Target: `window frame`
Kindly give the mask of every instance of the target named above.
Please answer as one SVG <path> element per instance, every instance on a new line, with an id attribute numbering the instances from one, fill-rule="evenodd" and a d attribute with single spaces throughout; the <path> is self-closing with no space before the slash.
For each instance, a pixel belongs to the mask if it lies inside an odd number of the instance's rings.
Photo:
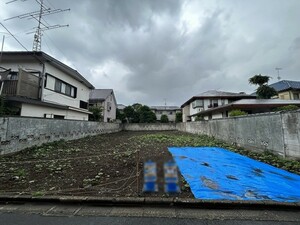
<path id="1" fill-rule="evenodd" d="M 53 74 L 46 73 L 46 80 L 44 89 L 50 90 L 57 93 L 67 96 L 71 98 L 77 98 L 77 87 L 74 86 L 52 75 Z M 47 83 L 46 85 L 47 80 L 47 76 L 50 76 L 55 79 L 54 85 L 54 89 L 48 88 L 47 87 Z M 65 92 L 62 92 L 62 88 L 63 84 L 65 87 Z M 68 92 L 67 94 L 67 90 L 71 90 Z M 58 88 L 59 85 L 59 90 Z M 73 96 L 72 94 L 73 92 Z M 68 94 L 69 93 L 71 94 Z"/>

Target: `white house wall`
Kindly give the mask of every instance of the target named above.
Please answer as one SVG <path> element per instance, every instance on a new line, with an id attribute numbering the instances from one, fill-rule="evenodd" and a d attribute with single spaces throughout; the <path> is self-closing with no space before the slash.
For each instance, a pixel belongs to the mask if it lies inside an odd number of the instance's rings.
<path id="1" fill-rule="evenodd" d="M 58 115 L 63 116 L 66 118 L 64 119 L 79 120 L 88 120 L 88 114 L 70 110 L 59 109 L 50 107 L 35 105 L 27 104 L 23 103 L 22 106 L 21 112 L 21 116 L 30 117 L 44 117 L 44 116 L 46 113 L 49 118 L 53 117 L 53 115 Z"/>
<path id="2" fill-rule="evenodd" d="M 58 93 L 52 90 L 47 89 L 47 88 L 51 88 L 52 89 L 53 82 L 50 77 L 50 82 L 47 81 L 47 85 L 45 89 L 44 88 L 43 100 L 46 102 L 56 103 L 64 105 L 66 105 L 74 107 L 79 108 L 80 100 L 86 102 L 88 102 L 89 97 L 90 89 L 80 82 L 68 75 L 59 70 L 51 65 L 47 63 L 46 66 L 46 72 L 55 77 L 77 88 L 77 94 L 76 98 L 71 97 L 63 94 Z"/>

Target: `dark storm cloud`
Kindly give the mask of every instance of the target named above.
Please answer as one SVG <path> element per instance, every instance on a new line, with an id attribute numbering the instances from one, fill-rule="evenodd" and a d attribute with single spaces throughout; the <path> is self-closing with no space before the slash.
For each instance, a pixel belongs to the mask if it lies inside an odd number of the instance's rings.
<path id="1" fill-rule="evenodd" d="M 46 32 L 43 37 L 43 50 L 57 58 L 69 64 L 80 72 L 98 88 L 114 88 L 117 95 L 118 102 L 128 104 L 139 102 L 146 104 L 163 104 L 166 97 L 168 104 L 180 105 L 193 95 L 210 89 L 251 92 L 256 88 L 248 84 L 248 78 L 254 74 L 261 73 L 275 77 L 272 81 L 276 81 L 276 74 L 275 67 L 282 67 L 282 78 L 299 80 L 300 34 L 298 27 L 300 2 L 296 0 L 283 1 L 279 0 L 261 0 L 245 1 L 229 0 L 225 2 L 216 0 L 201 0 L 197 1 L 189 0 L 99 0 L 76 1 L 44 0 L 47 5 L 53 8 L 71 8 L 71 11 L 44 18 L 50 24 L 70 24 L 70 27 Z M 22 35 L 24 31 L 36 26 L 33 20 L 13 20 L 4 22 L 30 50 L 32 45 L 32 35 Z M 34 0 L 23 1 L 7 5 L 1 2 L 0 20 L 38 8 Z M 12 38 L 7 37 L 6 48 L 23 50 Z M 22 7 L 12 7 L 17 5 Z"/>

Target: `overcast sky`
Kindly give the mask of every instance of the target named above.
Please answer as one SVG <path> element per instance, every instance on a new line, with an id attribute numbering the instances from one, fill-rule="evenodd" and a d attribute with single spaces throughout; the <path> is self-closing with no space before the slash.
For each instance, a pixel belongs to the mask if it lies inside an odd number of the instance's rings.
<path id="1" fill-rule="evenodd" d="M 45 4 L 53 9 L 63 9 L 70 8 L 71 11 L 44 17 L 44 22 L 52 25 L 69 23 L 70 27 L 46 31 L 42 38 L 42 51 L 47 53 L 77 70 L 84 76 L 97 88 L 113 88 L 118 102 L 126 105 L 138 102 L 149 105 L 164 105 L 165 99 L 168 105 L 180 105 L 194 95 L 211 89 L 226 91 L 252 93 L 256 88 L 248 84 L 249 77 L 259 73 L 273 77 L 271 83 L 278 81 L 276 67 L 284 68 L 280 71 L 282 79 L 300 80 L 300 0 L 155 0 L 86 0 L 82 1 L 66 0 L 44 0 Z M 35 29 L 38 21 L 25 19 L 15 19 L 3 21 L 8 18 L 40 9 L 36 0 L 20 0 L 7 4 L 10 0 L 0 0 L 0 20 L 28 50 L 32 50 L 33 34 L 25 34 Z M 25 51 L 22 47 L 0 27 L 1 40 L 5 34 L 4 51 Z"/>

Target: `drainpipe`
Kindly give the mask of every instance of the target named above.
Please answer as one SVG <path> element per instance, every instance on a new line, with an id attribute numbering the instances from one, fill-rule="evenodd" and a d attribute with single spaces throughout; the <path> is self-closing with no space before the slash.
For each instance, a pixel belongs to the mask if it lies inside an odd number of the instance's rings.
<path id="1" fill-rule="evenodd" d="M 45 77 L 45 64 L 44 62 L 40 62 L 42 63 L 42 70 L 41 79 L 42 77 L 41 82 L 41 93 L 40 91 L 41 97 L 40 95 L 41 101 L 44 101 L 44 95 L 43 97 L 44 93 L 44 89 Z"/>

